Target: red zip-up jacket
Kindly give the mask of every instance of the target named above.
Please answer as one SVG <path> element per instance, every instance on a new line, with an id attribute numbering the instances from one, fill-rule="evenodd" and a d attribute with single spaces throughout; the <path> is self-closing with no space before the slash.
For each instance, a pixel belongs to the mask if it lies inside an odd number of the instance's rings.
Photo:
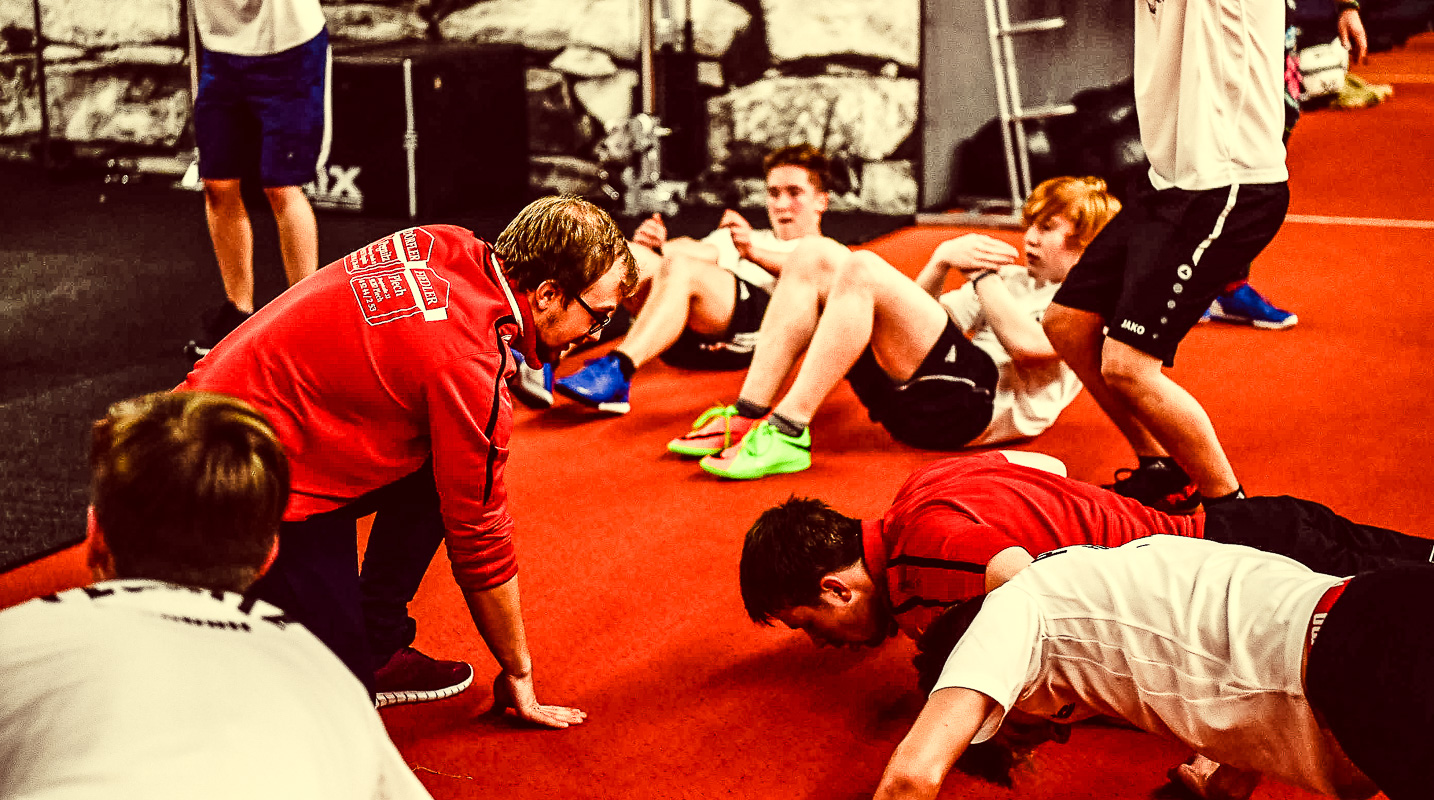
<path id="1" fill-rule="evenodd" d="M 418 470 L 431 455 L 454 576 L 465 592 L 500 586 L 517 574 L 503 475 L 512 425 L 512 403 L 505 379 L 515 371 L 514 349 L 536 365 L 536 337 L 531 306 L 503 277 L 500 260 L 489 245 L 457 226 L 434 225 L 404 230 L 377 241 L 316 272 L 258 311 L 199 362 L 178 389 L 222 392 L 244 399 L 262 411 L 276 428 L 291 466 L 291 496 L 284 519 L 292 522 L 334 509 Z"/>

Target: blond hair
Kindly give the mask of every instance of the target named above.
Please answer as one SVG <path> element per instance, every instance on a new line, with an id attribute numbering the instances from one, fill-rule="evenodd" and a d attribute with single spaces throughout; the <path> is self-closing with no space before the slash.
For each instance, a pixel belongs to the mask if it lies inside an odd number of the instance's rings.
<path id="1" fill-rule="evenodd" d="M 1121 202 L 1109 193 L 1106 181 L 1098 177 L 1066 177 L 1054 178 L 1044 181 L 1034 189 L 1022 208 L 1023 223 L 1027 226 L 1043 224 L 1056 216 L 1064 217 L 1072 223 L 1074 229 L 1072 238 L 1083 250 L 1098 233 L 1121 209 Z"/>
<path id="2" fill-rule="evenodd" d="M 620 230 L 608 214 L 590 202 L 572 196 L 550 196 L 534 201 L 520 211 L 492 245 L 503 261 L 504 272 L 524 291 L 536 290 L 544 281 L 552 280 L 569 300 L 578 296 L 602 277 L 618 261 L 622 261 L 622 285 L 625 297 L 635 291 L 638 279 L 636 263 Z"/>

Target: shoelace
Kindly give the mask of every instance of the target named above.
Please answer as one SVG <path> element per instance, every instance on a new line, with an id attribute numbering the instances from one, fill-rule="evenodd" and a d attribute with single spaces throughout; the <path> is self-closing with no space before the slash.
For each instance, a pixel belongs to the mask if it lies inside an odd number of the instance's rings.
<path id="1" fill-rule="evenodd" d="M 763 423 L 752 430 L 741 442 L 742 452 L 748 455 L 757 456 L 770 447 L 771 442 L 779 432 L 771 424 Z"/>
<path id="2" fill-rule="evenodd" d="M 708 409 L 693 423 L 692 430 L 697 431 L 713 419 L 719 416 L 725 417 L 728 431 L 730 432 L 730 418 L 736 414 L 735 409 L 729 406 L 719 405 Z M 729 407 L 733 410 L 728 411 Z"/>

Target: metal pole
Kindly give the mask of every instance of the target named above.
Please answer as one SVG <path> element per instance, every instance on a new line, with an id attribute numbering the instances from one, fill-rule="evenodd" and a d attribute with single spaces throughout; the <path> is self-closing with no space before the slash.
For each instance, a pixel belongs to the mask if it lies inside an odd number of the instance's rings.
<path id="1" fill-rule="evenodd" d="M 1002 64 L 1001 39 L 995 0 L 985 0 L 988 33 L 998 106 L 998 117 L 1005 151 L 1008 179 L 1012 202 L 1012 215 L 1021 207 L 1022 198 L 1019 194 L 1019 178 L 1017 172 L 1016 157 L 1011 128 L 1013 119 L 1011 101 L 1007 85 L 1007 74 Z"/>
<path id="2" fill-rule="evenodd" d="M 1007 76 L 1007 89 L 1012 115 L 1012 125 L 1014 136 L 1014 148 L 1019 166 L 1018 173 L 1020 185 L 1018 190 L 1013 190 L 1013 199 L 1018 210 L 1024 199 L 1031 191 L 1029 159 L 1024 127 L 1024 108 L 1021 100 L 1018 75 L 1015 64 L 1013 38 L 1009 31 L 1011 27 L 1006 0 L 994 0 L 998 11 L 998 24 L 1000 29 Z"/>
<path id="3" fill-rule="evenodd" d="M 656 87 L 654 57 L 655 45 L 655 22 L 654 7 L 656 0 L 639 0 L 639 6 L 641 11 L 640 34 L 640 78 L 642 90 L 642 114 L 656 115 Z"/>
<path id="4" fill-rule="evenodd" d="M 42 16 L 40 0 L 32 0 L 35 33 L 34 38 L 37 88 L 40 110 L 40 155 L 42 168 L 47 172 L 51 167 L 51 140 L 46 72 L 44 58 L 45 39 L 43 33 Z"/>
<path id="5" fill-rule="evenodd" d="M 184 14 L 186 21 L 186 29 L 189 51 L 189 58 L 191 113 L 191 124 L 193 119 L 193 110 L 197 97 L 199 81 L 199 64 L 200 52 L 197 34 L 197 21 L 192 0 L 184 0 Z"/>

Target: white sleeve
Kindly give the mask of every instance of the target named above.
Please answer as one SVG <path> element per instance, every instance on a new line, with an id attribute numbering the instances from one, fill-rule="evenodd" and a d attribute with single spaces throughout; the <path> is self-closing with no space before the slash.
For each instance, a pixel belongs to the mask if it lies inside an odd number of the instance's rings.
<path id="1" fill-rule="evenodd" d="M 730 230 L 726 228 L 718 228 L 701 240 L 702 243 L 711 245 L 717 248 L 718 254 L 717 266 L 733 272 L 740 257 L 732 240 Z"/>
<path id="2" fill-rule="evenodd" d="M 975 293 L 974 288 L 969 282 L 954 290 L 943 294 L 939 298 L 939 302 L 949 313 L 962 332 L 968 335 L 984 325 L 984 313 L 979 299 Z"/>
<path id="3" fill-rule="evenodd" d="M 968 630 L 953 649 L 931 694 L 949 688 L 965 688 L 990 696 L 998 705 L 983 723 L 972 743 L 984 742 L 994 735 L 1006 716 L 1040 673 L 1041 625 L 1040 612 L 1033 598 L 1017 587 L 1008 585 L 989 594 Z"/>
<path id="4" fill-rule="evenodd" d="M 376 739 L 374 752 L 379 760 L 378 783 L 373 800 L 432 800 L 432 796 L 418 779 L 389 737 L 377 712 L 372 713 L 373 725 L 373 735 Z"/>

